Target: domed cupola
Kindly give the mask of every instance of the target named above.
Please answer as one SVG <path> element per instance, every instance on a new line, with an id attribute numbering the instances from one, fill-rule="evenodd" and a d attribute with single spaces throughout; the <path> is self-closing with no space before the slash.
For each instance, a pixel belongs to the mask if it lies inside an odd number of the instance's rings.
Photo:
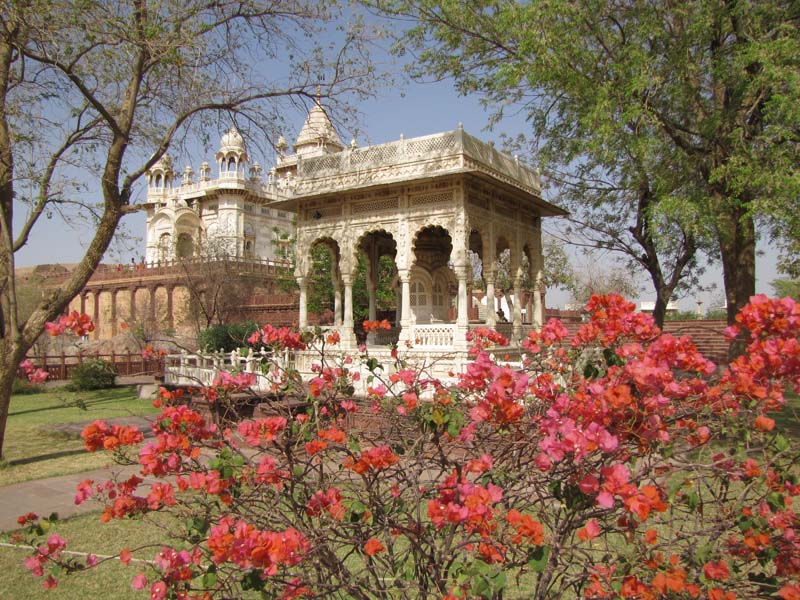
<path id="1" fill-rule="evenodd" d="M 341 151 L 344 147 L 334 127 L 325 111 L 317 100 L 310 111 L 294 145 L 294 150 L 297 155 L 307 157 Z"/>
<path id="2" fill-rule="evenodd" d="M 215 156 L 219 166 L 219 171 L 220 177 L 244 177 L 246 172 L 245 167 L 248 159 L 246 149 L 243 138 L 235 126 L 231 126 L 227 133 L 222 136 L 219 149 Z"/>
<path id="3" fill-rule="evenodd" d="M 148 194 L 163 194 L 171 189 L 174 175 L 171 158 L 167 154 L 163 154 L 159 159 L 147 172 L 148 182 Z"/>

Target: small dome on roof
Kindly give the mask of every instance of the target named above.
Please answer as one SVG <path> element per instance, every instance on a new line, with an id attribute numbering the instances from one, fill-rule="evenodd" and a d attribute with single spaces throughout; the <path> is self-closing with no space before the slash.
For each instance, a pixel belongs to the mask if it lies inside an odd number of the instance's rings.
<path id="1" fill-rule="evenodd" d="M 150 171 L 160 170 L 164 172 L 171 172 L 173 164 L 170 156 L 165 153 L 159 159 L 151 168 Z"/>
<path id="2" fill-rule="evenodd" d="M 334 147 L 339 150 L 343 149 L 343 145 L 333 125 L 324 110 L 319 103 L 315 103 L 310 112 L 301 130 L 295 143 L 295 153 L 300 148 L 311 145 L 317 146 L 322 145 Z"/>
<path id="3" fill-rule="evenodd" d="M 245 152 L 245 147 L 243 138 L 238 130 L 235 126 L 231 126 L 227 133 L 224 134 L 221 139 L 219 152 L 223 153 L 232 152 Z"/>

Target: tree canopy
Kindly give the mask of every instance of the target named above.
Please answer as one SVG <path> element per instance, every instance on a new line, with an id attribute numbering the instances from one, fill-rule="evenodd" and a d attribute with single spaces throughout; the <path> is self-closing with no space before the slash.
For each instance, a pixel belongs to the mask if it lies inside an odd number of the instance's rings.
<path id="1" fill-rule="evenodd" d="M 690 281 L 701 248 L 721 259 L 730 321 L 755 291 L 756 222 L 763 223 L 772 235 L 784 241 L 797 239 L 799 177 L 797 172 L 800 111 L 800 36 L 797 3 L 700 0 L 672 4 L 598 0 L 576 3 L 559 0 L 519 3 L 509 0 L 481 0 L 465 3 L 418 0 L 377 0 L 378 9 L 411 22 L 397 46 L 400 53 L 411 47 L 415 52 L 414 72 L 418 77 L 453 78 L 461 94 L 480 94 L 499 111 L 523 110 L 532 128 L 530 140 L 552 179 L 576 211 L 578 222 L 602 232 L 601 243 L 624 252 L 647 269 L 663 306 L 673 291 Z"/>
<path id="2" fill-rule="evenodd" d="M 235 120 L 244 131 L 258 129 L 271 140 L 270 128 L 284 108 L 320 93 L 331 100 L 345 92 L 367 94 L 375 80 L 362 33 L 357 29 L 342 31 L 340 37 L 317 32 L 323 24 L 336 17 L 335 3 L 288 0 L 186 1 L 131 0 L 70 2 L 35 0 L 2 4 L 0 11 L 0 346 L 0 451 L 7 414 L 10 388 L 17 367 L 48 321 L 55 319 L 82 288 L 99 263 L 123 217 L 138 209 L 133 200 L 134 184 L 172 146 L 201 124 L 205 132 L 224 121 Z M 96 220 L 84 256 L 62 287 L 46 295 L 26 319 L 20 316 L 14 277 L 14 254 L 30 241 L 30 233 L 44 215 L 66 211 L 75 206 L 77 215 L 93 215 Z M 15 230 L 15 212 L 28 212 Z"/>

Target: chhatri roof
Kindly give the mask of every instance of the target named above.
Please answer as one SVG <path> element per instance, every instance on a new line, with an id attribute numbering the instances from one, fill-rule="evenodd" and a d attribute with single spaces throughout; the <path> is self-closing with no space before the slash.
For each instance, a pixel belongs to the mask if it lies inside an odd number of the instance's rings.
<path id="1" fill-rule="evenodd" d="M 460 127 L 455 130 L 387 143 L 359 148 L 349 148 L 336 152 L 304 157 L 298 160 L 296 178 L 292 187 L 285 191 L 285 200 L 276 202 L 290 210 L 297 210 L 297 200 L 378 185 L 394 184 L 459 173 L 470 173 L 480 178 L 513 188 L 525 193 L 543 216 L 566 215 L 566 211 L 541 199 L 541 184 L 539 174 L 527 165 L 468 134 Z"/>
<path id="2" fill-rule="evenodd" d="M 314 106 L 311 109 L 294 145 L 295 151 L 305 146 L 312 145 L 318 146 L 321 142 L 326 145 L 335 146 L 339 149 L 343 149 L 343 145 L 331 121 L 319 102 L 315 102 Z"/>
<path id="3" fill-rule="evenodd" d="M 243 137 L 235 126 L 231 126 L 229 130 L 222 136 L 220 143 L 220 148 L 217 154 L 226 154 L 231 152 L 236 153 L 244 153 L 246 150 Z"/>

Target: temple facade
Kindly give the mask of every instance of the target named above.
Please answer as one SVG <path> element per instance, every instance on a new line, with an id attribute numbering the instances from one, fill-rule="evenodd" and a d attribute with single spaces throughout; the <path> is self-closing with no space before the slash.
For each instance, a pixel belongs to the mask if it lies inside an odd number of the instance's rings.
<path id="1" fill-rule="evenodd" d="M 345 146 L 318 101 L 310 112 L 292 149 L 282 137 L 277 144 L 278 155 L 263 192 L 267 209 L 293 214 L 296 222 L 294 274 L 299 290 L 299 328 L 310 327 L 309 297 L 319 274 L 318 264 L 326 265 L 332 288 L 331 323 L 324 327 L 338 332 L 342 351 L 356 358 L 352 368 L 363 370 L 361 382 L 368 381 L 369 364 L 360 362 L 364 349 L 384 364 L 391 365 L 394 348 L 407 360 L 423 364 L 431 375 L 448 381 L 468 363 L 469 330 L 484 326 L 493 327 L 510 338 L 509 361 L 520 357 L 520 343 L 528 329 L 541 327 L 543 315 L 542 258 L 542 219 L 567 214 L 560 208 L 543 200 L 538 172 L 465 132 L 461 126 L 452 131 L 359 148 L 354 141 Z M 205 358 L 181 356 L 172 358 L 167 380 L 175 384 L 211 377 L 216 366 L 203 366 Z M 392 265 L 390 291 L 394 293 L 395 305 L 388 316 L 378 313 L 377 298 L 379 263 L 384 271 L 387 260 Z M 231 367 L 252 371 L 268 390 L 270 377 L 261 373 L 258 355 L 231 356 Z M 310 351 L 298 351 L 290 359 L 301 374 L 311 377 L 319 355 Z M 369 321 L 382 317 L 389 323 L 365 333 L 355 314 L 366 314 Z M 495 313 L 501 289 L 512 314 Z M 315 264 L 316 248 L 322 246 L 331 260 Z M 357 306 L 356 283 L 367 289 L 359 295 L 366 306 Z M 482 297 L 485 303 L 482 312 L 474 305 Z M 472 287 L 481 287 L 481 293 L 474 295 Z M 231 244 L 241 246 L 241 237 Z"/>
<path id="2" fill-rule="evenodd" d="M 265 174 L 259 164 L 251 161 L 243 138 L 234 126 L 221 138 L 213 168 L 205 161 L 196 172 L 190 165 L 177 174 L 166 155 L 147 172 L 146 246 L 143 264 L 119 274 L 114 291 L 90 282 L 79 303 L 98 321 L 100 332 L 115 333 L 121 313 L 132 320 L 144 306 L 150 319 L 174 328 L 188 296 L 174 279 L 161 292 L 158 273 L 179 265 L 223 261 L 260 265 L 266 280 L 287 267 L 286 256 L 294 244 L 294 275 L 299 291 L 299 309 L 295 323 L 303 328 L 314 322 L 307 307 L 315 247 L 322 246 L 330 253 L 330 275 L 333 293 L 329 328 L 338 330 L 345 351 L 365 342 L 377 351 L 395 344 L 411 352 L 466 352 L 468 330 L 478 326 L 494 327 L 518 343 L 528 329 L 541 326 L 543 309 L 541 219 L 566 214 L 562 209 L 543 200 L 538 172 L 458 128 L 437 134 L 364 147 L 343 144 L 321 104 L 316 101 L 292 147 L 282 137 L 278 140 L 275 165 Z M 391 263 L 394 306 L 388 318 L 391 328 L 370 332 L 366 340 L 354 314 L 366 314 L 371 321 L 379 317 L 376 298 L 378 264 Z M 366 306 L 354 306 L 354 286 L 358 277 L 365 277 Z M 500 290 L 513 304 L 506 314 L 496 312 Z M 146 290 L 137 289 L 128 279 L 148 281 Z"/>
<path id="3" fill-rule="evenodd" d="M 397 308 L 390 331 L 371 332 L 366 341 L 371 346 L 394 344 L 420 351 L 466 351 L 469 327 L 484 325 L 503 328 L 513 340 L 520 341 L 527 327 L 540 327 L 542 319 L 542 268 L 541 219 L 567 213 L 542 199 L 540 179 L 536 171 L 465 132 L 462 127 L 443 133 L 359 148 L 354 143 L 343 145 L 320 104 L 313 106 L 291 154 L 285 154 L 286 144 L 280 144 L 277 164 L 272 174 L 277 199 L 270 206 L 296 214 L 296 277 L 300 295 L 299 327 L 308 325 L 307 299 L 313 247 L 322 244 L 332 256 L 331 276 L 334 290 L 334 324 L 346 349 L 361 343 L 354 320 L 353 287 L 359 254 L 365 260 L 369 319 L 376 318 L 376 276 L 378 260 L 389 255 L 395 264 Z M 496 284 L 501 275 L 516 300 L 506 322 L 499 324 L 493 303 Z M 492 300 L 480 319 L 470 319 L 473 296 L 470 289 L 476 279 L 482 280 L 486 297 Z"/>
<path id="4" fill-rule="evenodd" d="M 220 147 L 215 156 L 216 168 L 212 170 L 207 162 L 202 163 L 196 176 L 192 166 L 186 166 L 181 174 L 174 173 L 171 160 L 167 154 L 147 172 L 147 200 L 144 206 L 147 214 L 145 263 L 150 266 L 169 263 L 177 259 L 202 258 L 211 260 L 224 257 L 268 261 L 281 259 L 286 249 L 281 247 L 293 233 L 293 214 L 269 206 L 276 198 L 276 186 L 264 180 L 261 166 L 257 162 L 251 163 L 241 134 L 233 127 L 221 138 Z"/>

